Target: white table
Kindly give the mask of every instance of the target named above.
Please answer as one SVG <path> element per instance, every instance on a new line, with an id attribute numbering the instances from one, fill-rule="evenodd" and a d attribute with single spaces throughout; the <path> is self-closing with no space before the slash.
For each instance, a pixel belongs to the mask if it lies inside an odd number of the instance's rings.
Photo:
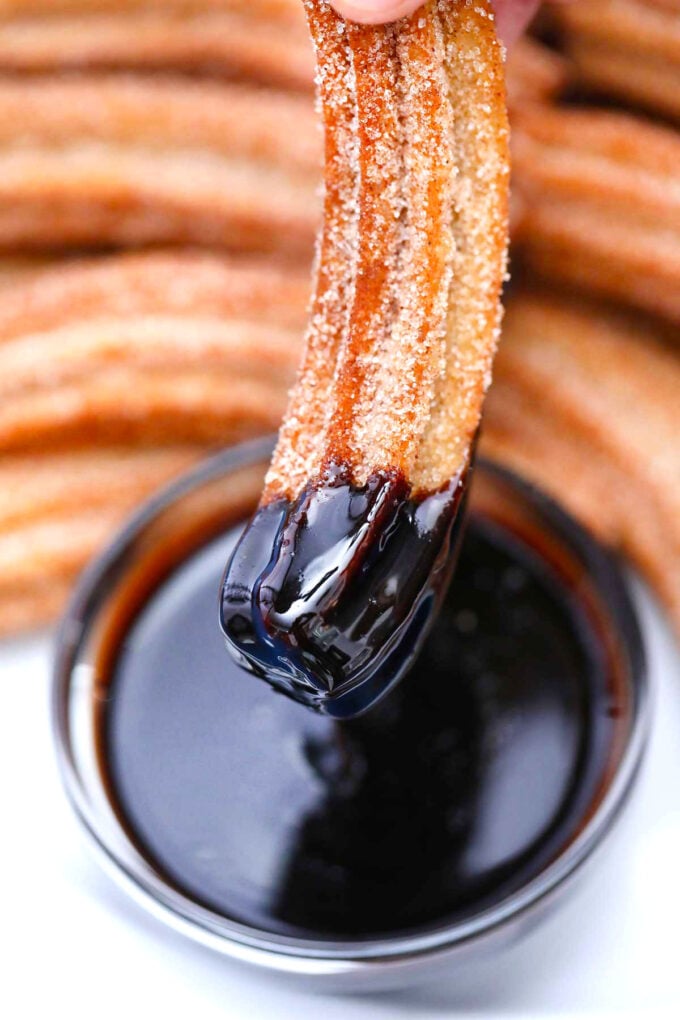
<path id="1" fill-rule="evenodd" d="M 680 1016 L 680 660 L 674 641 L 649 599 L 640 595 L 657 698 L 651 747 L 634 798 L 616 829 L 604 863 L 575 887 L 572 899 L 519 944 L 436 985 L 381 996 L 348 998 L 314 995 L 224 959 L 173 934 L 127 899 L 91 859 L 60 788 L 53 758 L 48 709 L 50 638 L 0 644 L 0 675 L 3 697 L 0 719 L 0 793 L 2 800 L 1 876 L 0 1015 L 10 1020 L 32 1017 L 209 1020 L 213 1017 L 279 1020 L 355 1020 L 409 1017 L 527 1017 L 572 1013 Z"/>

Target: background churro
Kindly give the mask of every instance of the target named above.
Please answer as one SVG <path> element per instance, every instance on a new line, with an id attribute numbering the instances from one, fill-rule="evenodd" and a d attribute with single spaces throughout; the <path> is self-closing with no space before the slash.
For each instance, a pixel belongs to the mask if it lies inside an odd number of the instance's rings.
<path id="1" fill-rule="evenodd" d="M 615 98 L 675 119 L 680 119 L 680 3 L 676 0 L 581 0 L 555 8 L 553 15 L 559 28 L 562 42 L 572 64 L 574 80 L 597 95 Z"/>
<path id="2" fill-rule="evenodd" d="M 68 79 L 39 76 L 25 82 L 0 78 L 0 250 L 170 243 L 190 243 L 241 250 L 282 251 L 308 260 L 317 220 L 318 141 L 310 102 L 293 95 L 257 90 L 250 86 L 173 79 L 91 75 Z"/>
<path id="3" fill-rule="evenodd" d="M 676 132 L 628 114 L 597 109 L 567 109 L 535 105 L 517 111 L 513 123 L 513 161 L 515 186 L 524 210 L 518 246 L 533 272 L 639 306 L 680 323 L 680 135 Z"/>
<path id="4" fill-rule="evenodd" d="M 0 0 L 0 626 L 5 634 L 52 621 L 78 573 L 130 511 L 158 487 L 218 446 L 277 427 L 300 354 L 308 297 L 312 242 L 320 213 L 321 136 L 316 128 L 312 96 L 313 59 L 300 0 Z M 545 11 L 533 34 L 516 45 L 507 66 L 507 91 L 513 132 L 512 259 L 514 282 L 480 447 L 544 486 L 602 539 L 627 554 L 658 592 L 680 629 L 678 409 L 680 358 L 676 343 L 680 306 L 680 4 L 675 0 L 577 0 Z M 553 290 L 538 292 L 539 278 Z"/>
<path id="5" fill-rule="evenodd" d="M 545 296 L 519 292 L 508 301 L 504 332 L 482 440 L 482 449 L 507 461 L 553 494 L 603 539 L 628 554 L 657 589 L 680 626 L 680 446 L 677 441 L 678 409 L 680 405 L 680 361 L 657 324 L 584 303 L 577 312 L 568 296 Z"/>
<path id="6" fill-rule="evenodd" d="M 176 72 L 244 79 L 285 88 L 307 90 L 311 87 L 313 64 L 300 4 L 293 0 L 253 0 L 252 4 L 237 0 L 186 2 L 92 3 L 76 3 L 9 4 L 0 9 L 0 70 L 28 72 L 121 68 L 148 71 L 170 70 Z"/>

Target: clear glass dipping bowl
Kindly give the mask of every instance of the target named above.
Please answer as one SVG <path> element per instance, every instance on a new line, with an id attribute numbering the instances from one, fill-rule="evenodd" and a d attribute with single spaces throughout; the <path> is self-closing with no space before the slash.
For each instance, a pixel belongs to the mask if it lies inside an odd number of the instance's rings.
<path id="1" fill-rule="evenodd" d="M 271 439 L 237 446 L 207 461 L 155 497 L 131 519 L 108 548 L 85 572 L 62 622 L 58 638 L 53 687 L 53 726 L 58 762 L 66 792 L 85 833 L 107 872 L 138 902 L 168 926 L 227 956 L 293 977 L 325 990 L 363 990 L 408 985 L 514 938 L 536 920 L 569 889 L 571 877 L 578 873 L 610 830 L 630 792 L 646 742 L 649 722 L 649 696 L 644 651 L 636 615 L 618 563 L 552 501 L 504 469 L 480 461 L 471 490 L 471 510 L 533 535 L 545 536 L 545 555 L 559 554 L 560 568 L 568 582 L 580 585 L 592 601 L 610 654 L 618 657 L 627 688 L 628 718 L 622 740 L 597 797 L 575 838 L 536 876 L 506 898 L 462 922 L 411 935 L 333 942 L 291 938 L 252 928 L 205 908 L 171 886 L 135 846 L 114 808 L 98 750 L 96 727 L 97 696 L 96 681 L 102 658 L 111 654 L 112 634 L 123 634 L 128 621 L 120 616 L 120 592 L 136 585 L 140 605 L 159 577 L 223 531 L 227 522 L 246 517 L 256 502 L 271 449 Z"/>

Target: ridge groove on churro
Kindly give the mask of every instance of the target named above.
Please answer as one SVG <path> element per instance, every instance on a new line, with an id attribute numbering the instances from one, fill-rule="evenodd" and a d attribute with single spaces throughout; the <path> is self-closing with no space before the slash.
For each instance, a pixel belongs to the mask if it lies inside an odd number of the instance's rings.
<path id="1" fill-rule="evenodd" d="M 188 252 L 155 252 L 82 259 L 27 271 L 4 293 L 0 308 L 0 453 L 106 442 L 192 442 L 215 445 L 276 427 L 285 404 L 285 395 L 297 361 L 309 284 L 306 273 L 267 262 Z"/>
<path id="2" fill-rule="evenodd" d="M 680 118 L 680 4 L 675 0 L 580 0 L 555 7 L 553 16 L 559 26 L 575 80 L 589 89 L 646 108 L 667 117 Z"/>
<path id="3" fill-rule="evenodd" d="M 141 71 L 170 70 L 181 73 L 234 78 L 296 90 L 310 89 L 313 60 L 298 0 L 274 4 L 266 0 L 181 3 L 53 3 L 0 6 L 0 70 L 22 72 L 105 70 L 118 67 Z"/>
<path id="4" fill-rule="evenodd" d="M 659 314 L 675 322 L 680 322 L 680 142 L 676 132 L 633 115 L 599 109 L 571 109 L 536 105 L 516 111 L 513 120 L 513 182 L 524 206 L 518 248 L 532 269 L 542 276 L 578 286 Z"/>
<path id="5" fill-rule="evenodd" d="M 680 621 L 680 451 L 677 440 L 680 399 L 680 365 L 670 332 L 650 317 L 635 316 L 584 301 L 575 309 L 571 296 L 517 292 L 508 302 L 503 338 L 485 416 L 482 451 L 498 457 L 552 493 L 603 540 L 624 550 L 655 588 L 672 613 L 676 627 Z"/>
<path id="6" fill-rule="evenodd" d="M 318 244 L 316 278 L 303 359 L 264 488 L 260 508 L 233 555 L 223 589 L 222 626 L 241 664 L 292 696 L 334 714 L 356 714 L 396 680 L 415 653 L 453 563 L 456 522 L 497 337 L 507 229 L 507 130 L 501 54 L 487 2 L 434 2 L 392 26 L 347 25 L 323 0 L 307 0 L 305 5 L 317 56 L 319 99 L 324 128 L 325 160 L 324 221 Z"/>
<path id="7" fill-rule="evenodd" d="M 255 251 L 278 251 L 308 259 L 318 219 L 315 195 L 319 172 L 318 138 L 308 98 L 243 85 L 113 74 L 80 76 L 69 80 L 44 75 L 26 81 L 0 76 L 0 250 L 40 250 L 95 245 L 187 243 Z"/>

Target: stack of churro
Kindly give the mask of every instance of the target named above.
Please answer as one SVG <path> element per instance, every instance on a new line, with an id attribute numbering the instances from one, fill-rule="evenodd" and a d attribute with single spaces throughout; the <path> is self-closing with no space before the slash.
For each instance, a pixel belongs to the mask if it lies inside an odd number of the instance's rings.
<path id="1" fill-rule="evenodd" d="M 313 59 L 307 38 L 301 4 L 292 0 L 106 0 L 9 0 L 0 3 L 0 70 L 28 72 L 119 69 L 173 72 L 249 80 L 278 87 L 307 91 L 312 83 Z"/>
<path id="2" fill-rule="evenodd" d="M 507 303 L 504 333 L 487 408 L 482 451 L 508 463 L 551 493 L 603 540 L 626 553 L 656 589 L 680 628 L 680 445 L 677 438 L 680 403 L 680 358 L 669 343 L 667 330 L 655 322 L 581 301 L 575 311 L 572 297 L 519 290 Z"/>
<path id="3" fill-rule="evenodd" d="M 580 0 L 556 8 L 554 15 L 560 30 L 566 51 L 573 65 L 573 77 L 583 86 L 601 96 L 612 97 L 675 119 L 680 118 L 680 0 Z"/>
<path id="4" fill-rule="evenodd" d="M 680 133 L 625 113 L 589 108 L 566 108 L 535 105 L 516 111 L 513 123 L 513 161 L 516 189 L 522 201 L 523 216 L 518 246 L 534 273 L 650 310 L 680 323 Z"/>
<path id="5" fill-rule="evenodd" d="M 0 302 L 0 625 L 5 632 L 52 616 L 78 571 L 137 502 L 210 449 L 277 427 L 299 352 L 308 288 L 307 272 L 258 261 L 181 252 L 116 255 L 47 266 L 11 268 L 12 285 L 4 288 Z"/>
<path id="6" fill-rule="evenodd" d="M 0 0 L 0 630 L 9 633 L 54 619 L 82 565 L 105 544 L 124 516 L 152 491 L 214 448 L 278 427 L 302 348 L 313 241 L 321 207 L 318 195 L 322 147 L 312 104 L 313 55 L 298 0 Z M 680 470 L 675 432 L 680 395 L 680 357 L 672 342 L 680 315 L 680 137 L 671 122 L 680 112 L 680 4 L 675 0 L 576 0 L 549 13 L 547 39 L 525 38 L 513 52 L 506 72 L 513 133 L 513 270 L 523 281 L 513 286 L 482 437 L 482 449 L 541 483 L 603 539 L 624 550 L 656 588 L 680 626 Z"/>
<path id="7" fill-rule="evenodd" d="M 0 78 L 0 251 L 63 249 L 69 247 L 182 243 L 266 252 L 277 251 L 308 260 L 317 220 L 318 141 L 309 98 L 276 91 L 256 89 L 253 85 L 193 81 L 167 77 L 86 74 L 72 78 L 47 76 Z"/>

